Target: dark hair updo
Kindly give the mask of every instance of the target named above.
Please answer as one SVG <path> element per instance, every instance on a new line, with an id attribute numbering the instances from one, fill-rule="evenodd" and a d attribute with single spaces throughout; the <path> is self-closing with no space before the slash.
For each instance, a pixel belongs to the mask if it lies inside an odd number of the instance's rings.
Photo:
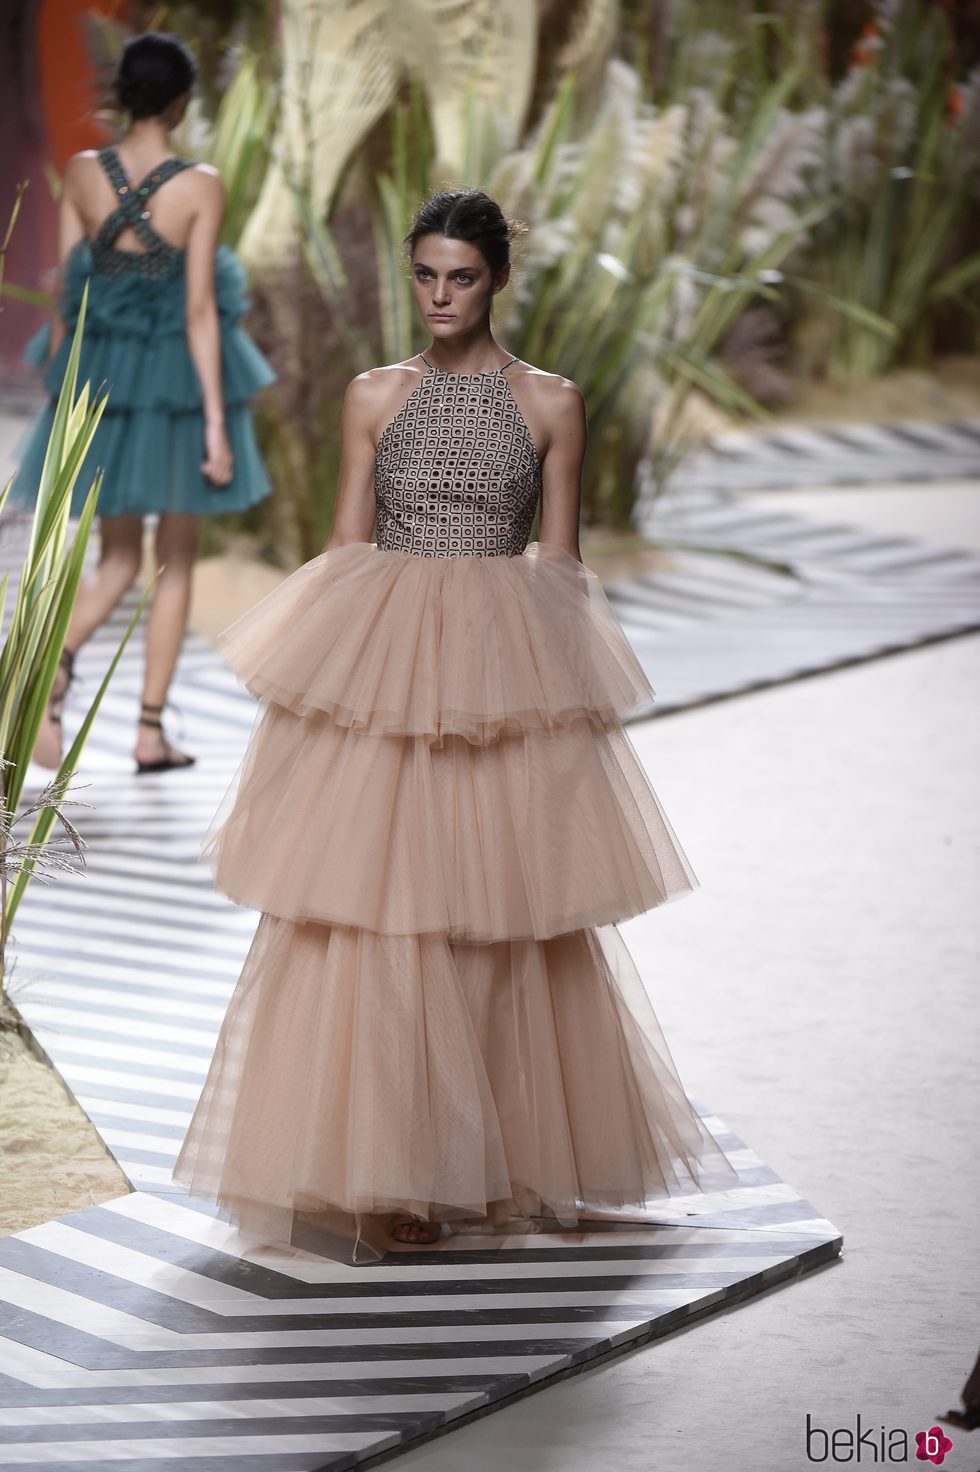
<path id="1" fill-rule="evenodd" d="M 116 91 L 120 107 L 136 119 L 158 116 L 173 102 L 191 89 L 197 75 L 197 65 L 191 52 L 182 39 L 170 33 L 150 31 L 126 41 L 116 75 Z"/>
<path id="2" fill-rule="evenodd" d="M 419 240 L 426 235 L 435 234 L 469 243 L 479 248 L 494 278 L 510 263 L 512 242 L 526 228 L 521 222 L 506 219 L 498 203 L 483 192 L 475 189 L 439 191 L 421 205 L 404 240 L 409 256 L 413 256 Z"/>

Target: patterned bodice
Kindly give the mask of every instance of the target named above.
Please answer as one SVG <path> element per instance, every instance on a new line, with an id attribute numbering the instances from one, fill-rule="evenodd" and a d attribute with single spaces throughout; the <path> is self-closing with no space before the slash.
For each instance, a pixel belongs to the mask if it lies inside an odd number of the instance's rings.
<path id="1" fill-rule="evenodd" d="M 161 280 L 183 271 L 185 251 L 164 240 L 152 227 L 148 200 L 165 182 L 193 164 L 192 160 L 176 157 L 166 160 L 139 184 L 133 185 L 127 177 L 115 148 L 107 147 L 99 151 L 98 158 L 119 200 L 117 206 L 104 221 L 91 241 L 92 267 L 97 274 L 111 276 L 136 275 L 153 280 Z M 125 228 L 131 228 L 145 249 L 117 249 L 114 242 Z"/>
<path id="2" fill-rule="evenodd" d="M 375 482 L 378 549 L 432 557 L 521 555 L 527 544 L 541 488 L 541 472 L 533 440 L 508 384 L 507 371 L 517 359 L 485 374 L 455 374 L 436 369 L 421 355 L 428 371 L 383 432 L 377 447 Z"/>

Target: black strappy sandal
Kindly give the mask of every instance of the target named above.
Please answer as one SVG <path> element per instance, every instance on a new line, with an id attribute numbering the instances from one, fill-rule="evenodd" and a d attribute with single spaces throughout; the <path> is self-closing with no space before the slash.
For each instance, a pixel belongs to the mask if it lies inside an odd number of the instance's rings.
<path id="1" fill-rule="evenodd" d="M 144 775 L 189 767 L 195 764 L 196 758 L 185 753 L 178 753 L 166 756 L 151 762 L 136 761 L 137 774 Z M 163 727 L 161 718 L 164 705 L 154 705 L 143 702 L 141 706 L 141 714 L 139 724 L 162 731 Z M 164 737 L 165 751 L 170 752 L 174 751 Z"/>

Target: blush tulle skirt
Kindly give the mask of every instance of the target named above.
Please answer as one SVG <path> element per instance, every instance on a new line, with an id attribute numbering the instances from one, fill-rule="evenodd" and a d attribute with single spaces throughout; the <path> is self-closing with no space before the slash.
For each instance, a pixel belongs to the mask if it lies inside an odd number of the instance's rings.
<path id="1" fill-rule="evenodd" d="M 214 1199 L 243 1228 L 273 1241 L 330 1241 L 356 1262 L 384 1254 L 393 1217 L 407 1213 L 465 1229 L 499 1233 L 565 1227 L 606 1212 L 642 1219 L 657 1198 L 733 1181 L 732 1167 L 686 1097 L 641 979 L 616 924 L 693 890 L 698 882 L 621 724 L 654 695 L 593 573 L 558 546 L 532 542 L 521 556 L 426 558 L 355 543 L 327 551 L 297 571 L 218 641 L 246 686 L 264 702 L 241 768 L 204 842 L 218 888 L 262 915 L 174 1173 L 193 1193 Z"/>

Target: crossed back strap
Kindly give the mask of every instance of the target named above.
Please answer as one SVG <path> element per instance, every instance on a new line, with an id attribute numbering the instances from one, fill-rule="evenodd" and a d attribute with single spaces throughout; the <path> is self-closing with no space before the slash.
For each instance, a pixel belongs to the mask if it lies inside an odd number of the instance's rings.
<path id="1" fill-rule="evenodd" d="M 194 164 L 192 160 L 176 157 L 166 160 L 149 174 L 137 186 L 130 183 L 115 148 L 110 146 L 99 151 L 99 161 L 111 183 L 119 201 L 115 209 L 103 223 L 98 232 L 98 239 L 102 245 L 111 245 L 125 228 L 131 228 L 148 250 L 154 251 L 175 249 L 158 235 L 150 223 L 147 205 L 149 198 L 172 177 Z"/>

